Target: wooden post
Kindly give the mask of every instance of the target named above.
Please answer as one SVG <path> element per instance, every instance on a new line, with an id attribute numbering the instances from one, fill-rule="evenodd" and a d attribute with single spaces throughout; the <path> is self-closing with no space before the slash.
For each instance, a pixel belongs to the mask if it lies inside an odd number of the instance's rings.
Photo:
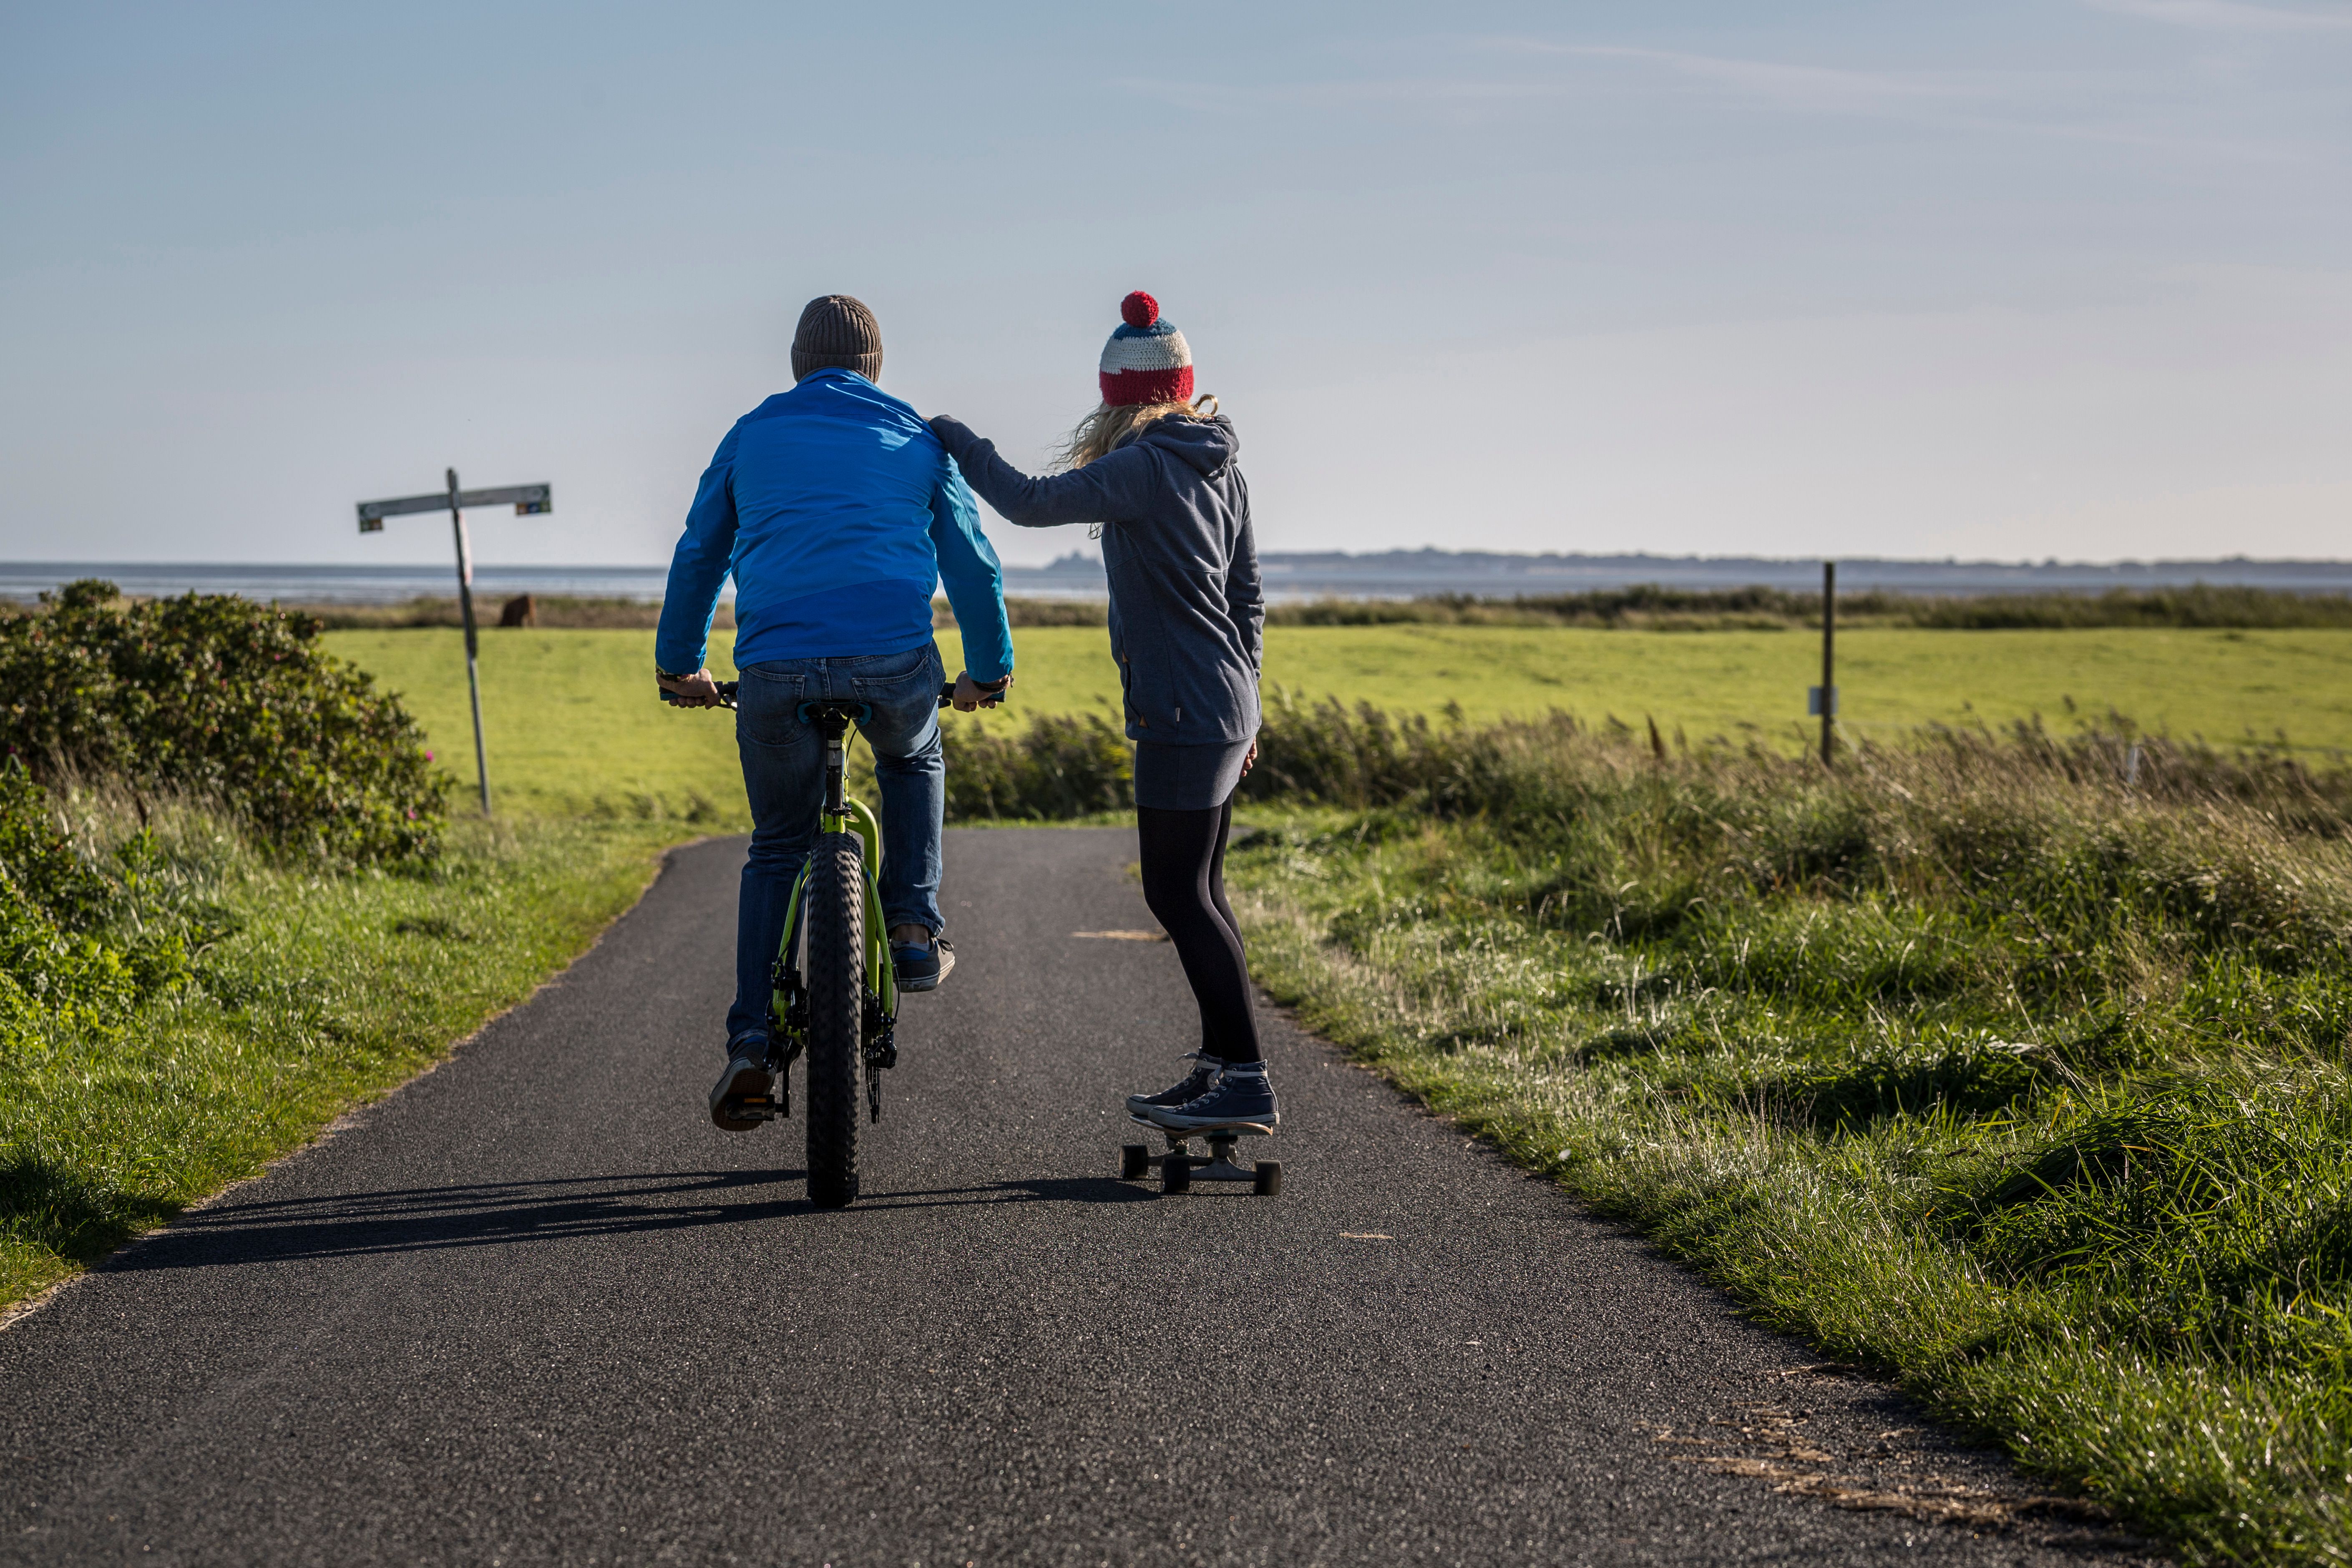
<path id="1" fill-rule="evenodd" d="M 446 470 L 448 504 L 456 542 L 462 618 L 477 761 L 480 808 L 486 818 L 491 812 L 489 787 L 488 784 L 482 716 L 478 671 L 478 635 L 470 588 L 471 571 L 467 539 L 463 519 L 457 475 L 453 468 Z"/>
<path id="2" fill-rule="evenodd" d="M 465 508 L 512 504 L 518 516 L 542 515 L 551 512 L 551 485 L 542 484 L 461 491 L 455 468 L 446 470 L 446 490 L 357 504 L 359 531 L 363 534 L 382 531 L 384 518 L 448 510 L 457 553 L 459 593 L 475 746 L 480 808 L 487 817 L 491 811 L 478 678 L 478 629 L 472 600 L 470 547 L 464 515 Z"/>
<path id="3" fill-rule="evenodd" d="M 1834 628 L 1835 564 L 1826 560 L 1823 566 L 1822 662 L 1821 684 L 1821 756 L 1825 768 L 1832 765 L 1834 742 L 1833 721 L 1837 705 L 1834 669 Z"/>

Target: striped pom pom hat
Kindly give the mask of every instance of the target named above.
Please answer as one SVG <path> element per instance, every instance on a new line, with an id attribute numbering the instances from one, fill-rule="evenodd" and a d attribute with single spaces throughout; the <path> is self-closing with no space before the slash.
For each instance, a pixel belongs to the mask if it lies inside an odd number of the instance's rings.
<path id="1" fill-rule="evenodd" d="M 1098 370 L 1102 402 L 1116 406 L 1192 400 L 1194 383 L 1192 357 L 1186 341 L 1173 324 L 1160 317 L 1158 302 L 1149 294 L 1139 290 L 1126 295 L 1121 306 L 1123 323 L 1114 330 L 1103 351 Z"/>

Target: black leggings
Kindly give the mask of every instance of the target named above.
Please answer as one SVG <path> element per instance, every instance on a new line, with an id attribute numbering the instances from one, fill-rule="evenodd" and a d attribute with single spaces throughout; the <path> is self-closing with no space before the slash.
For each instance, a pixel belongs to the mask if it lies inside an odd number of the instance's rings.
<path id="1" fill-rule="evenodd" d="M 1141 879 L 1148 905 L 1173 942 L 1201 1010 L 1202 1052 L 1230 1063 L 1261 1060 L 1242 938 L 1223 887 L 1222 868 L 1231 824 L 1231 798 L 1222 806 L 1195 811 L 1138 807 Z"/>

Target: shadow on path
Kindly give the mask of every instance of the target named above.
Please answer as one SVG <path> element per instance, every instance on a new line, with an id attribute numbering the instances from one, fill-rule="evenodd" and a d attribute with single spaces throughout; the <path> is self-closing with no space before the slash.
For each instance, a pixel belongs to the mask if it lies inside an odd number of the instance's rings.
<path id="1" fill-rule="evenodd" d="M 767 1190 L 803 1180 L 803 1171 L 677 1172 L 458 1184 L 220 1205 L 184 1215 L 176 1225 L 106 1264 L 108 1272 L 224 1267 L 289 1260 L 579 1239 L 763 1221 L 820 1213 L 800 1192 L 785 1197 Z M 1104 1204 L 1151 1200 L 1152 1193 L 1109 1178 L 1032 1178 L 922 1191 L 868 1193 L 845 1214 L 1010 1203 Z"/>

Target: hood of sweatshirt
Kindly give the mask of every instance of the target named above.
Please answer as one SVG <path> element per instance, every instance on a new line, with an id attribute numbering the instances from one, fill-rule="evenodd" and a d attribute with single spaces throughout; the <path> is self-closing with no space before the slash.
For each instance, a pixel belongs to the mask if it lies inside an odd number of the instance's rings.
<path id="1" fill-rule="evenodd" d="M 1204 420 L 1171 416 L 1157 421 L 1134 438 L 1137 444 L 1156 447 L 1177 457 L 1203 476 L 1213 475 L 1236 456 L 1239 444 L 1231 421 L 1222 415 Z"/>

